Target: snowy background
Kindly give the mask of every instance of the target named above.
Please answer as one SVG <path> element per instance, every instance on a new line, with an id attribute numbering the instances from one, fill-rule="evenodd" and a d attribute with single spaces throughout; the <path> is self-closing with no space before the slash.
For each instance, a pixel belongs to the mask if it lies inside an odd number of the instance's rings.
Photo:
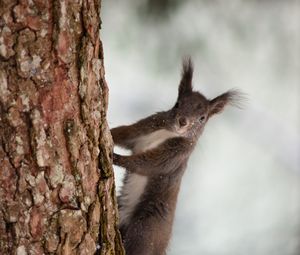
<path id="1" fill-rule="evenodd" d="M 189 165 L 183 180 L 178 202 L 172 238 L 168 255 L 299 255 L 300 251 L 300 59 L 300 1 L 296 0 L 259 1 L 233 0 L 194 0 L 184 1 L 168 0 L 165 8 L 155 7 L 159 1 L 133 0 L 103 0 L 102 13 L 103 22 L 101 30 L 105 56 L 106 78 L 110 89 L 109 122 L 111 127 L 130 123 L 158 111 L 169 109 L 175 103 L 180 76 L 182 56 L 191 55 L 195 63 L 194 88 L 200 91 L 210 99 L 231 88 L 238 88 L 247 93 L 249 99 L 244 111 L 228 107 L 223 113 L 210 120 L 190 160 Z M 117 184 L 119 188 L 123 170 L 116 168 Z"/>

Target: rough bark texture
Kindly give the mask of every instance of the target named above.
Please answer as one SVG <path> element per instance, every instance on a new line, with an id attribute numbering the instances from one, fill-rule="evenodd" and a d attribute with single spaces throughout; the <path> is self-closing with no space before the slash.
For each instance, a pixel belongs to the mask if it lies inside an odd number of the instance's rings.
<path id="1" fill-rule="evenodd" d="M 111 162 L 112 140 L 106 120 L 108 90 L 104 78 L 103 54 L 102 45 L 99 37 L 100 19 L 99 15 L 101 0 L 18 0 L 0 0 L 0 254 L 95 254 L 123 254 L 122 244 L 116 225 L 117 217 L 114 181 Z"/>

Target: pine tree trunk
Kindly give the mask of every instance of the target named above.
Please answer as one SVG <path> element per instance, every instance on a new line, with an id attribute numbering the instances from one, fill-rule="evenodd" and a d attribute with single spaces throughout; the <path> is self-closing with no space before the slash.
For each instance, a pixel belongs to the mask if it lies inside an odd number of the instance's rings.
<path id="1" fill-rule="evenodd" d="M 116 226 L 117 214 L 114 181 L 111 161 L 112 141 L 106 119 L 108 91 L 104 77 L 103 54 L 102 45 L 99 37 L 101 0 L 18 0 L 0 0 L 0 254 L 15 254 L 19 255 L 34 254 L 123 254 L 121 239 Z"/>

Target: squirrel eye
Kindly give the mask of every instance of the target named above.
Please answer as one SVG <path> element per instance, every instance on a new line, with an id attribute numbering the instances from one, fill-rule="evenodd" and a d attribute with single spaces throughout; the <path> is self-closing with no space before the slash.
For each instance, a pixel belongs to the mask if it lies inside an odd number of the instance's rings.
<path id="1" fill-rule="evenodd" d="M 182 117 L 179 118 L 179 123 L 180 127 L 183 127 L 187 125 L 187 122 L 186 118 Z"/>
<path id="2" fill-rule="evenodd" d="M 205 120 L 205 116 L 201 116 L 199 120 L 200 123 L 203 123 Z"/>

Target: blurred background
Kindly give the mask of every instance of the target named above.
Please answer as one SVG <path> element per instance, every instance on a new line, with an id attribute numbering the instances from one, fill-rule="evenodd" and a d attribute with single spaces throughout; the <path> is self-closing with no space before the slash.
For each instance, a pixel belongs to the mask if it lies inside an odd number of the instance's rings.
<path id="1" fill-rule="evenodd" d="M 173 232 L 168 255 L 300 255 L 300 59 L 300 0 L 251 1 L 245 0 L 109 0 L 102 3 L 102 40 L 104 45 L 106 77 L 110 90 L 110 100 L 108 116 L 110 127 L 132 123 L 153 113 L 171 108 L 175 103 L 180 76 L 182 56 L 191 55 L 195 63 L 194 87 L 210 99 L 231 88 L 238 88 L 248 94 L 249 99 L 243 110 L 228 107 L 223 113 L 210 120 L 191 158 L 181 186 Z M 120 189 L 123 170 L 116 168 L 118 190 Z"/>

